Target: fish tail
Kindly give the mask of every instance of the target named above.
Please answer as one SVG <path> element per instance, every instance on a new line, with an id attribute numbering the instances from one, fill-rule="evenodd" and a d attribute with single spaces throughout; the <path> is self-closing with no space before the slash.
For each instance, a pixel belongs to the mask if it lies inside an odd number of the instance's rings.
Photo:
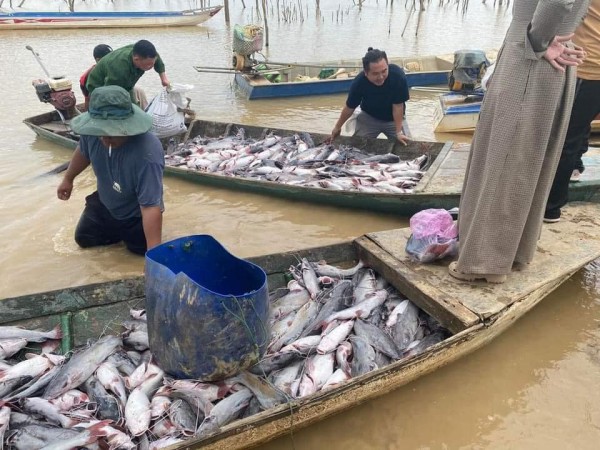
<path id="1" fill-rule="evenodd" d="M 60 339 L 63 337 L 63 333 L 60 324 L 57 324 L 49 334 L 50 334 L 49 340 L 50 339 Z"/>

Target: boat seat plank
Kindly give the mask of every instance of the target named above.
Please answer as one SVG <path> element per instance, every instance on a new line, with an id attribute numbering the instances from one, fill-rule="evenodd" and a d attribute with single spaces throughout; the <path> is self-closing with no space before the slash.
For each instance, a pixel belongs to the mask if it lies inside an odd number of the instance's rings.
<path id="1" fill-rule="evenodd" d="M 588 203 L 571 203 L 564 208 L 560 223 L 544 224 L 536 254 L 532 262 L 524 271 L 513 271 L 504 284 L 493 285 L 481 282 L 469 283 L 456 280 L 449 275 L 447 269 L 448 261 L 425 264 L 419 264 L 411 261 L 405 251 L 405 244 L 411 230 L 393 230 L 373 233 L 366 235 L 394 260 L 393 266 L 400 270 L 403 278 L 402 283 L 414 287 L 410 297 L 425 309 L 435 304 L 440 295 L 448 305 L 460 303 L 482 319 L 487 319 L 515 303 L 520 301 L 532 292 L 553 281 L 575 271 L 584 265 L 600 256 L 600 205 Z M 380 261 L 373 261 L 372 265 L 375 270 L 385 269 L 383 257 Z"/>
<path id="2" fill-rule="evenodd" d="M 389 252 L 375 241 L 367 237 L 362 237 L 355 240 L 356 245 L 358 246 L 360 259 L 379 273 L 389 282 L 418 306 L 436 319 L 445 327 L 454 333 L 458 333 L 480 322 L 479 318 L 459 302 L 432 286 L 417 286 L 410 280 L 412 268 L 396 258 Z"/>
<path id="3" fill-rule="evenodd" d="M 446 154 L 443 160 L 439 165 L 435 173 L 430 174 L 430 179 L 423 192 L 450 193 L 461 192 L 464 176 L 466 169 L 470 146 L 469 144 L 460 144 L 455 143 Z"/>

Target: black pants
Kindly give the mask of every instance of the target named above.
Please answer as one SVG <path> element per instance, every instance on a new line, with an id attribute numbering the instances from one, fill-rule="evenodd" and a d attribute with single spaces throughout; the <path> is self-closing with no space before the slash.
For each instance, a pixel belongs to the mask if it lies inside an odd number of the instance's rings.
<path id="1" fill-rule="evenodd" d="M 98 193 L 95 192 L 86 197 L 86 204 L 75 231 L 75 240 L 80 247 L 84 248 L 114 244 L 123 241 L 128 249 L 135 254 L 144 255 L 147 249 L 147 245 L 142 223 L 141 217 L 122 220 L 115 219 L 101 202 Z"/>
<path id="2" fill-rule="evenodd" d="M 570 176 L 575 169 L 583 170 L 581 163 L 581 156 L 587 149 L 592 120 L 600 113 L 600 80 L 586 80 L 578 79 L 576 94 L 564 145 L 551 190 L 545 212 L 545 218 L 560 218 L 560 208 L 568 202 L 568 189 Z"/>

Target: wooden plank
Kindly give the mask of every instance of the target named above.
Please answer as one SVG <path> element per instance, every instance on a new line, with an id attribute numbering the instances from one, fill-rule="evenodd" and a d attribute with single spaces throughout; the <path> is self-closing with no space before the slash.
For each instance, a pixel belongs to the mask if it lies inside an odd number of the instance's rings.
<path id="1" fill-rule="evenodd" d="M 414 277 L 412 268 L 396 258 L 368 237 L 362 237 L 355 240 L 359 250 L 360 259 L 379 273 L 391 284 L 418 306 L 434 317 L 445 327 L 455 333 L 468 328 L 480 322 L 480 318 L 465 307 L 460 302 L 433 286 L 423 285 L 416 288 L 414 284 Z"/>
<path id="2" fill-rule="evenodd" d="M 126 301 L 145 297 L 143 276 L 106 283 L 99 283 L 47 292 L 16 297 L 0 300 L 0 324 L 44 316 L 76 311 L 91 307 Z"/>
<path id="3" fill-rule="evenodd" d="M 555 224 L 544 224 L 536 254 L 532 262 L 524 271 L 512 272 L 505 283 L 498 285 L 490 285 L 482 282 L 468 283 L 456 280 L 447 273 L 447 261 L 430 264 L 419 264 L 411 261 L 405 251 L 406 241 L 410 233 L 410 229 L 384 231 L 367 235 L 401 265 L 393 266 L 401 269 L 406 283 L 414 288 L 413 296 L 433 302 L 441 295 L 463 305 L 481 318 L 488 318 L 497 314 L 508 306 L 545 285 L 552 282 L 567 273 L 571 273 L 594 259 L 600 257 L 600 205 L 588 203 L 571 203 L 563 209 L 561 221 Z"/>
<path id="4" fill-rule="evenodd" d="M 256 257 L 247 258 L 247 260 L 260 266 L 268 274 L 288 269 L 292 265 L 299 263 L 302 257 L 306 258 L 310 261 L 326 260 L 331 264 L 355 262 L 357 257 L 356 249 L 350 240 L 346 242 L 319 247 L 305 249 L 298 251 L 291 251 Z"/>

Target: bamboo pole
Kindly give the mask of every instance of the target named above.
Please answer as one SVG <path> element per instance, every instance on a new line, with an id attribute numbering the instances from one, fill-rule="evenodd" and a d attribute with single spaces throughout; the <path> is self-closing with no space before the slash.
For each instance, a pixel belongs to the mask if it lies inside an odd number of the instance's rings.
<path id="1" fill-rule="evenodd" d="M 267 7 L 266 0 L 262 0 L 262 5 L 264 21 L 265 39 L 265 47 L 269 48 L 269 33 L 268 28 L 267 11 Z"/>
<path id="2" fill-rule="evenodd" d="M 229 0 L 224 0 L 224 7 L 225 17 L 225 21 L 228 25 L 230 23 L 230 19 L 229 4 Z"/>

